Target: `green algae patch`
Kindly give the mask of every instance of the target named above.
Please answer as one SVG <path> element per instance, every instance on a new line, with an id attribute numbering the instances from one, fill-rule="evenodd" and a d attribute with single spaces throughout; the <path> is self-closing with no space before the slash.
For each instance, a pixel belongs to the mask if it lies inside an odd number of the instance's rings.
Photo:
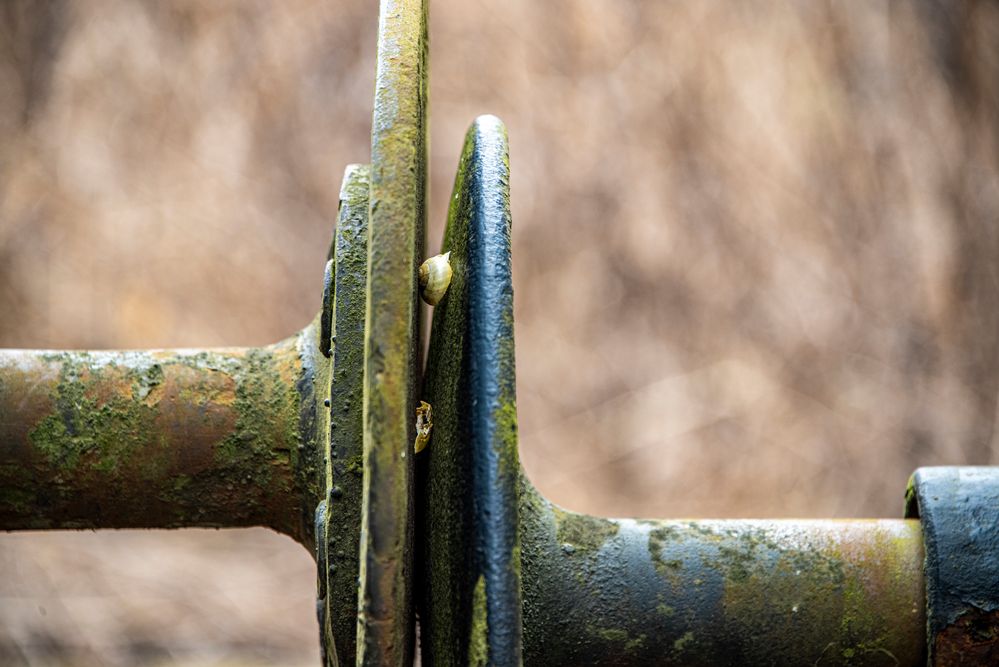
<path id="1" fill-rule="evenodd" d="M 52 394 L 53 412 L 39 422 L 29 435 L 35 449 L 43 455 L 54 469 L 66 474 L 73 473 L 79 466 L 92 467 L 95 471 L 114 472 L 150 439 L 150 423 L 148 411 L 141 401 L 146 398 L 154 387 L 162 382 L 162 370 L 157 364 L 150 368 L 93 367 L 89 354 L 66 354 L 57 356 L 60 366 L 59 380 Z"/>
<path id="2" fill-rule="evenodd" d="M 801 528 L 791 537 L 785 528 L 779 541 L 771 532 L 749 529 L 721 544 L 708 566 L 720 572 L 724 587 L 725 622 L 747 638 L 745 652 L 753 662 L 772 654 L 795 655 L 815 664 L 909 664 L 909 658 L 919 655 L 919 641 L 912 642 L 911 629 L 922 625 L 910 623 L 920 607 L 919 564 L 910 540 L 890 536 L 886 531 L 810 533 Z"/>
<path id="3" fill-rule="evenodd" d="M 320 415 L 316 428 L 318 447 L 316 458 L 321 463 L 319 479 L 326 511 L 319 521 L 317 540 L 319 551 L 317 562 L 319 579 L 327 585 L 327 594 L 322 602 L 323 628 L 327 647 L 334 647 L 341 664 L 355 664 L 356 656 L 360 528 L 362 512 L 364 465 L 363 456 L 363 416 L 365 313 L 366 307 L 369 167 L 353 163 L 346 168 L 340 191 L 338 218 L 330 255 L 334 260 L 334 282 L 330 317 L 332 355 L 329 362 L 314 354 L 318 367 L 314 378 L 315 404 Z"/>
<path id="4" fill-rule="evenodd" d="M 359 477 L 363 476 L 363 454 L 358 454 L 346 460 L 345 465 L 345 471 Z"/>
<path id="5" fill-rule="evenodd" d="M 610 520 L 566 511 L 553 506 L 553 511 L 557 527 L 556 532 L 556 538 L 562 545 L 571 545 L 574 554 L 584 555 L 599 550 L 607 540 L 616 535 L 619 529 L 618 524 Z"/>
<path id="6" fill-rule="evenodd" d="M 241 380 L 236 386 L 233 406 L 236 412 L 235 430 L 215 448 L 216 462 L 223 466 L 240 469 L 244 476 L 240 481 L 264 487 L 268 485 L 274 472 L 273 466 L 252 466 L 253 461 L 268 460 L 279 466 L 291 468 L 297 463 L 300 435 L 298 431 L 299 413 L 298 397 L 293 387 L 283 381 L 276 372 L 273 355 L 268 350 L 253 350 L 248 353 Z"/>
<path id="7" fill-rule="evenodd" d="M 484 575 L 479 575 L 473 591 L 471 625 L 469 636 L 468 664 L 477 667 L 484 667 L 488 662 L 488 624 L 486 591 Z"/>
<path id="8" fill-rule="evenodd" d="M 652 524 L 656 526 L 649 532 L 648 543 L 648 549 L 653 566 L 660 575 L 676 579 L 683 564 L 681 560 L 665 558 L 664 551 L 667 544 L 676 540 L 680 534 L 676 527 L 660 524 Z"/>
<path id="9" fill-rule="evenodd" d="M 520 468 L 518 450 L 518 428 L 516 402 L 510 401 L 502 404 L 494 411 L 493 416 L 495 427 L 493 446 L 500 458 L 500 470 L 502 474 L 512 476 L 519 476 Z"/>
<path id="10" fill-rule="evenodd" d="M 644 634 L 633 636 L 626 630 L 618 628 L 604 628 L 591 625 L 587 627 L 587 632 L 592 636 L 599 639 L 602 644 L 607 645 L 614 645 L 615 651 L 622 655 L 631 655 L 640 650 L 645 646 L 648 637 Z"/>
<path id="11" fill-rule="evenodd" d="M 299 399 L 294 380 L 303 370 L 292 341 L 262 349 L 201 352 L 104 352 L 20 353 L 16 374 L 32 387 L 31 399 L 0 429 L 14 445 L 0 452 L 1 517 L 8 528 L 102 528 L 266 525 L 303 541 L 302 521 L 298 517 L 307 489 L 295 478 L 302 464 L 303 435 L 299 430 Z M 15 386 L 6 381 L 0 407 L 14 399 L 5 393 Z"/>
<path id="12" fill-rule="evenodd" d="M 680 637 L 673 642 L 673 651 L 682 652 L 694 644 L 695 640 L 694 632 L 690 631 L 687 631 Z"/>

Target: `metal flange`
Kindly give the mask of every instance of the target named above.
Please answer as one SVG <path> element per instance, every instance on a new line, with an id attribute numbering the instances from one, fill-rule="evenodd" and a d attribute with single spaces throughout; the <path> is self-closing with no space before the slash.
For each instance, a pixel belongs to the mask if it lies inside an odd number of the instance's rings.
<path id="1" fill-rule="evenodd" d="M 915 521 L 646 521 L 605 519 L 566 511 L 539 495 L 518 464 L 510 243 L 509 172 L 505 129 L 496 118 L 481 117 L 469 129 L 456 178 L 443 248 L 450 253 L 454 274 L 449 292 L 436 308 L 422 398 L 433 405 L 434 429 L 430 445 L 418 458 L 419 604 L 424 662 L 435 665 L 617 665 L 920 664 L 924 661 L 921 534 Z"/>
<path id="2" fill-rule="evenodd" d="M 453 275 L 448 293 L 435 308 L 422 398 L 433 406 L 434 422 L 431 444 L 418 462 L 420 495 L 418 528 L 421 536 L 420 599 L 423 656 L 428 665 L 521 665 L 521 569 L 518 503 L 520 479 L 516 426 L 512 283 L 510 261 L 509 169 L 506 130 L 498 119 L 486 115 L 476 120 L 467 134 L 454 187 L 442 249 L 449 252 Z"/>
<path id="3" fill-rule="evenodd" d="M 330 321 L 329 332 L 321 337 L 319 347 L 329 346 L 333 353 L 328 375 L 321 379 L 329 388 L 330 403 L 327 421 L 320 432 L 328 436 L 328 444 L 324 449 L 322 472 L 324 496 L 316 511 L 316 555 L 318 575 L 318 611 L 321 645 L 326 664 L 351 664 L 356 656 L 360 530 L 340 531 L 339 526 L 360 526 L 363 501 L 364 440 L 363 411 L 364 356 L 368 250 L 369 168 L 365 165 L 347 166 L 341 190 L 338 221 L 332 248 L 332 289 L 324 291 L 323 311 Z"/>
<path id="4" fill-rule="evenodd" d="M 999 467 L 929 467 L 918 469 L 912 476 L 906 496 L 906 517 L 921 519 L 925 545 L 925 568 L 927 611 L 927 641 L 930 665 L 999 665 L 999 519 Z"/>
<path id="5" fill-rule="evenodd" d="M 427 153 L 426 114 L 427 7 L 421 0 L 381 0 L 370 170 L 359 166 L 347 169 L 342 190 L 339 224 L 334 244 L 333 303 L 323 305 L 329 312 L 332 360 L 330 379 L 331 413 L 325 457 L 324 501 L 316 511 L 321 636 L 326 664 L 405 665 L 412 661 L 414 624 L 413 603 L 413 458 L 408 446 L 415 438 L 414 414 L 419 373 L 420 313 L 416 273 L 424 250 Z M 334 538 L 342 521 L 359 527 L 359 536 L 338 543 Z"/>

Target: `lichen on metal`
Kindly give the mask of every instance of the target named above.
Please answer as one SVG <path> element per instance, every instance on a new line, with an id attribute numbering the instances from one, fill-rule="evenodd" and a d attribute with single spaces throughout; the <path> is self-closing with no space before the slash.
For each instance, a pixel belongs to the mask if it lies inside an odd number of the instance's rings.
<path id="1" fill-rule="evenodd" d="M 303 517 L 310 513 L 316 487 L 309 471 L 312 435 L 301 430 L 302 398 L 295 385 L 308 371 L 299 348 L 306 338 L 304 334 L 266 348 L 199 351 L 91 352 L 0 351 L 0 519 L 3 529 L 96 528 L 266 525 L 307 544 L 312 542 Z"/>
<path id="2" fill-rule="evenodd" d="M 419 600 L 424 661 L 430 664 L 627 665 L 916 664 L 924 661 L 921 533 L 916 522 L 902 520 L 822 522 L 612 520 L 569 512 L 544 499 L 521 472 L 517 459 L 512 283 L 509 249 L 508 167 L 505 131 L 496 119 L 484 116 L 470 128 L 458 170 L 442 249 L 451 251 L 454 274 L 449 293 L 435 309 L 423 396 L 435 406 L 434 444 L 418 460 L 418 526 L 421 547 Z"/>
<path id="3" fill-rule="evenodd" d="M 450 255 L 452 274 L 449 291 L 435 308 L 423 395 L 434 407 L 433 445 L 417 460 L 420 495 L 418 529 L 422 536 L 420 604 L 423 657 L 431 665 L 489 664 L 514 666 L 521 663 L 520 545 L 516 510 L 519 478 L 517 451 L 510 251 L 509 169 L 506 130 L 496 117 L 486 116 L 478 118 L 468 131 L 453 190 L 443 246 Z"/>
<path id="4" fill-rule="evenodd" d="M 323 448 L 323 501 L 317 517 L 317 563 L 320 593 L 318 603 L 321 641 L 326 665 L 352 664 L 356 655 L 360 530 L 363 483 L 363 406 L 359 398 L 363 392 L 367 262 L 369 168 L 365 165 L 351 165 L 346 168 L 340 193 L 339 215 L 331 249 L 333 285 L 328 306 L 330 310 L 329 345 L 332 351 L 332 362 L 325 380 L 330 402 L 322 432 L 328 441 Z M 345 533 L 339 526 L 352 526 L 356 529 Z"/>
<path id="5" fill-rule="evenodd" d="M 421 0 L 382 0 L 380 16 L 373 120 L 369 203 L 368 272 L 363 408 L 364 412 L 364 493 L 361 525 L 359 615 L 357 647 L 359 665 L 405 665 L 411 660 L 414 628 L 412 609 L 413 491 L 412 444 L 415 436 L 414 421 L 418 375 L 419 308 L 417 275 L 424 248 L 427 157 L 426 101 L 427 7 Z"/>
<path id="6" fill-rule="evenodd" d="M 497 118 L 483 115 L 470 127 L 457 171 L 442 250 L 452 269 L 451 286 L 428 295 L 435 308 L 425 381 L 420 385 L 419 265 L 424 255 L 427 165 L 427 8 L 422 0 L 381 1 L 370 167 L 352 164 L 346 171 L 318 317 L 298 335 L 265 348 L 172 352 L 91 352 L 0 351 L 0 529 L 268 526 L 293 537 L 316 553 L 320 636 L 326 665 L 409 665 L 414 648 L 414 589 L 420 610 L 422 662 L 429 665 L 618 665 L 923 664 L 945 664 L 994 661 L 999 650 L 999 534 L 995 529 L 996 469 L 919 472 L 912 487 L 907 520 L 837 521 L 654 521 L 592 517 L 564 510 L 540 496 L 520 468 L 517 448 L 509 164 L 506 130 Z M 431 442 L 415 441 L 419 414 L 427 431 L 433 406 Z"/>
<path id="7" fill-rule="evenodd" d="M 565 665 L 588 664 L 630 665 L 925 664 L 922 626 L 925 616 L 921 581 L 922 537 L 917 523 L 897 520 L 845 521 L 658 521 L 595 518 L 568 512 L 549 503 L 525 480 L 521 494 L 524 594 L 524 656 L 526 664 Z"/>

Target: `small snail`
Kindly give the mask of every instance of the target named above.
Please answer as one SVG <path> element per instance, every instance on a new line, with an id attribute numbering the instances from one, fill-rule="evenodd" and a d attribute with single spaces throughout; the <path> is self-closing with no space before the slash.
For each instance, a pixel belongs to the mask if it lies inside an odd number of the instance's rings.
<path id="1" fill-rule="evenodd" d="M 416 438 L 414 444 L 414 449 L 415 453 L 420 453 L 428 444 L 432 427 L 432 413 L 431 405 L 422 400 L 416 411 Z"/>
<path id="2" fill-rule="evenodd" d="M 450 250 L 449 252 L 431 257 L 422 263 L 419 269 L 419 281 L 422 300 L 432 306 L 437 305 L 443 298 L 449 286 L 452 276 L 452 271 L 449 261 Z"/>

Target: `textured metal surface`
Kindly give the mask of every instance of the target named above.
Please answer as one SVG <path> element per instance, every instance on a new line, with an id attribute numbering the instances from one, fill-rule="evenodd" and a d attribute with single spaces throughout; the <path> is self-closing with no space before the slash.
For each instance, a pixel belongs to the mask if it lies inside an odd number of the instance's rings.
<path id="1" fill-rule="evenodd" d="M 921 537 L 917 522 L 896 520 L 844 521 L 661 521 L 612 520 L 570 513 L 544 500 L 525 479 L 520 498 L 524 589 L 524 663 L 528 665 L 917 665 L 925 664 Z"/>
<path id="2" fill-rule="evenodd" d="M 82 352 L 0 351 L 0 525 L 3 529 L 98 528 L 266 525 L 310 545 L 312 532 L 304 518 L 311 514 L 316 494 L 312 461 L 312 402 L 307 384 L 311 372 L 306 350 L 311 344 L 310 330 L 268 348 L 196 351 Z"/>
<path id="3" fill-rule="evenodd" d="M 422 642 L 426 664 L 631 665 L 921 664 L 924 660 L 921 533 L 914 521 L 771 522 L 725 521 L 707 522 L 610 520 L 567 512 L 543 499 L 520 473 L 517 458 L 512 294 L 509 251 L 508 170 L 504 129 L 497 119 L 484 116 L 469 131 L 458 172 L 443 249 L 450 251 L 454 275 L 449 293 L 436 308 L 423 398 L 434 405 L 435 427 L 427 453 L 418 458 Z"/>
<path id="4" fill-rule="evenodd" d="M 479 117 L 468 132 L 456 179 L 444 243 L 454 270 L 450 289 L 436 306 L 426 380 L 420 393 L 418 266 L 423 258 L 426 184 L 427 4 L 419 0 L 382 0 L 370 165 L 347 168 L 319 317 L 296 337 L 264 349 L 191 352 L 0 352 L 0 525 L 3 529 L 267 525 L 315 549 L 318 572 L 317 610 L 326 665 L 410 665 L 414 631 L 413 588 L 419 590 L 424 665 L 621 665 L 922 664 L 927 658 L 927 632 L 935 664 L 998 663 L 999 565 L 994 510 L 999 501 L 999 474 L 993 469 L 922 469 L 914 478 L 906 513 L 918 521 L 654 521 L 605 519 L 565 511 L 541 497 L 520 470 L 517 451 L 508 161 L 506 131 L 495 117 Z M 419 398 L 431 405 L 435 423 L 425 453 L 412 452 Z"/>
<path id="5" fill-rule="evenodd" d="M 322 646 L 326 664 L 354 664 L 356 657 L 359 557 L 359 545 L 363 481 L 363 416 L 361 396 L 363 392 L 365 307 L 366 301 L 369 168 L 364 165 L 351 165 L 346 169 L 340 195 L 339 215 L 332 249 L 334 286 L 330 299 L 330 346 L 332 350 L 332 365 L 329 378 L 330 414 L 327 431 L 329 440 L 325 451 L 323 476 L 324 499 L 317 514 L 317 562 L 319 586 L 319 615 Z M 355 531 L 344 533 L 336 528 L 342 525 L 354 526 Z"/>
<path id="6" fill-rule="evenodd" d="M 369 247 L 364 386 L 364 494 L 361 529 L 361 556 L 358 643 L 358 663 L 368 665 L 405 665 L 411 661 L 413 638 L 412 588 L 413 510 L 413 471 L 411 449 L 415 434 L 416 384 L 418 380 L 419 310 L 417 272 L 423 258 L 426 185 L 426 96 L 427 16 L 425 3 L 419 0 L 383 0 L 381 5 L 373 121 L 369 211 Z"/>
<path id="7" fill-rule="evenodd" d="M 516 441 L 516 424 L 512 287 L 510 264 L 509 170 L 505 127 L 493 116 L 477 118 L 467 134 L 454 187 L 443 246 L 450 254 L 453 275 L 448 293 L 435 309 L 423 396 L 434 408 L 434 428 L 428 450 L 417 459 L 420 487 L 419 526 L 421 537 L 421 627 L 424 664 L 438 665 L 518 665 L 521 661 L 520 547 L 517 520 L 519 469 Z"/>
<path id="8" fill-rule="evenodd" d="M 931 467 L 918 469 L 912 477 L 906 499 L 906 516 L 921 519 L 926 547 L 925 575 L 928 612 L 927 639 L 931 665 L 974 665 L 999 664 L 999 467 Z"/>

